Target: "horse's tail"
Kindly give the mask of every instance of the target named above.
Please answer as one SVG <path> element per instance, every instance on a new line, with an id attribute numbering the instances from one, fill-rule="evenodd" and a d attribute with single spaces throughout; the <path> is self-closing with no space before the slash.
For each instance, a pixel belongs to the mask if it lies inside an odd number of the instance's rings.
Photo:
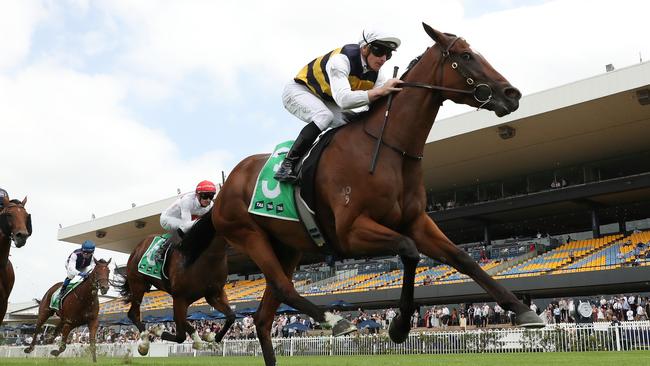
<path id="1" fill-rule="evenodd" d="M 40 305 L 41 304 L 41 300 L 37 299 L 38 298 L 33 298 L 33 300 L 38 304 L 36 305 Z"/>
<path id="2" fill-rule="evenodd" d="M 215 235 L 216 231 L 213 225 L 211 217 L 212 207 L 208 212 L 201 216 L 188 232 L 184 235 L 180 249 L 185 257 L 185 266 L 189 266 L 207 249 Z"/>
<path id="3" fill-rule="evenodd" d="M 120 276 L 121 277 L 119 281 L 119 283 L 116 283 L 116 287 L 121 296 L 123 301 L 125 304 L 129 304 L 131 301 L 131 290 L 128 282 L 126 277 L 120 274 L 116 274 L 116 276 Z"/>

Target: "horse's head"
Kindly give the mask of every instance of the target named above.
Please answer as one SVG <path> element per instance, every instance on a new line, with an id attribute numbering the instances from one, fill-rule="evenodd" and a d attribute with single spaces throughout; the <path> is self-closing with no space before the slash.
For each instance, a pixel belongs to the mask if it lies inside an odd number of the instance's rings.
<path id="1" fill-rule="evenodd" d="M 24 207 L 28 199 L 25 197 L 22 202 L 18 200 L 10 200 L 6 195 L 3 199 L 3 208 L 0 212 L 0 230 L 2 234 L 15 242 L 17 248 L 24 246 L 29 236 L 31 236 L 32 231 L 31 220 L 31 215 L 27 213 Z"/>
<path id="2" fill-rule="evenodd" d="M 103 259 L 97 260 L 93 259 L 96 265 L 93 271 L 94 275 L 94 285 L 100 290 L 102 295 L 104 295 L 108 292 L 110 285 L 110 270 L 109 265 L 112 259 L 106 261 Z"/>
<path id="3" fill-rule="evenodd" d="M 481 54 L 474 51 L 464 39 L 456 36 L 440 32 L 423 23 L 423 27 L 429 36 L 436 42 L 435 46 L 429 49 L 426 53 L 437 53 L 441 58 L 441 62 L 434 70 L 433 83 L 441 87 L 466 91 L 462 93 L 454 91 L 442 91 L 443 99 L 449 99 L 460 104 L 464 104 L 493 111 L 499 117 L 504 116 L 518 109 L 521 96 L 520 91 L 511 85 L 501 74 L 497 72 Z"/>

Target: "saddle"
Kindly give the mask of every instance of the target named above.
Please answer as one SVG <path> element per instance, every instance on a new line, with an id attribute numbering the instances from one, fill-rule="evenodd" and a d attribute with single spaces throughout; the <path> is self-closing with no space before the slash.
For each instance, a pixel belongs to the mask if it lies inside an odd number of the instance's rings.
<path id="1" fill-rule="evenodd" d="M 66 297 L 77 287 L 86 280 L 77 277 L 70 282 L 67 287 L 65 293 L 61 296 L 60 301 L 58 295 L 61 291 L 61 287 L 52 293 L 50 301 L 50 306 L 49 304 L 50 309 L 57 311 L 61 309 L 61 304 Z"/>

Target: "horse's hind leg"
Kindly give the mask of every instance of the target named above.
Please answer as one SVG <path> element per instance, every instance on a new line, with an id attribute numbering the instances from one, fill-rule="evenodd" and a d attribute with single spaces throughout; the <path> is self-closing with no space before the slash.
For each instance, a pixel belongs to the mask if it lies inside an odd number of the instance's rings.
<path id="1" fill-rule="evenodd" d="M 402 343 L 407 339 L 410 329 L 410 319 L 415 309 L 414 302 L 414 282 L 416 268 L 420 258 L 415 244 L 413 240 L 378 223 L 366 216 L 362 215 L 354 219 L 351 225 L 347 226 L 342 221 L 337 227 L 337 236 L 347 239 L 342 244 L 343 248 L 354 254 L 361 254 L 374 255 L 378 252 L 392 252 L 399 255 L 404 267 L 402 289 L 399 302 L 400 314 L 391 321 L 389 332 L 390 339 L 397 343 Z"/>
<path id="2" fill-rule="evenodd" d="M 37 335 L 41 332 L 42 325 L 54 314 L 54 311 L 50 310 L 48 305 L 49 301 L 43 300 L 39 308 L 39 314 L 35 328 L 31 344 L 26 348 L 24 350 L 25 353 L 31 353 L 33 350 L 37 339 Z"/>
<path id="3" fill-rule="evenodd" d="M 246 225 L 242 225 L 228 233 L 224 233 L 227 241 L 235 247 L 244 250 L 249 257 L 260 269 L 266 278 L 267 284 L 271 289 L 276 299 L 297 309 L 303 313 L 308 315 L 321 323 L 334 323 L 338 321 L 352 325 L 340 317 L 323 311 L 314 304 L 299 294 L 295 289 L 291 280 L 285 274 L 281 265 L 268 240 L 266 235 L 253 222 Z M 255 225 L 257 229 L 251 229 L 250 225 Z"/>
<path id="4" fill-rule="evenodd" d="M 91 350 L 93 362 L 96 363 L 96 335 L 99 323 L 98 317 L 90 320 L 88 324 L 89 332 L 90 350 Z"/>
<path id="5" fill-rule="evenodd" d="M 72 323 L 65 322 L 63 323 L 62 334 L 59 349 L 57 350 L 53 350 L 49 353 L 56 357 L 66 350 L 68 337 L 70 332 L 73 328 L 71 324 Z"/>
<path id="6" fill-rule="evenodd" d="M 271 327 L 278 307 L 280 303 L 272 294 L 271 287 L 267 285 L 258 309 L 254 317 L 257 335 L 261 346 L 266 366 L 276 366 L 276 360 L 271 338 Z M 299 262 L 301 255 L 295 251 L 291 251 L 291 253 L 284 253 L 279 256 L 284 271 L 287 278 L 291 278 L 292 274 Z"/>
<path id="7" fill-rule="evenodd" d="M 213 341 L 217 343 L 221 341 L 234 322 L 236 318 L 235 314 L 230 307 L 229 304 L 226 292 L 225 292 L 222 286 L 217 292 L 206 297 L 206 301 L 213 307 L 225 315 L 225 322 L 223 326 L 216 335 Z"/>
<path id="8" fill-rule="evenodd" d="M 193 347 L 196 349 L 201 346 L 202 342 L 195 329 L 187 322 L 187 309 L 189 305 L 187 300 L 181 297 L 174 297 L 173 300 L 174 320 L 176 325 L 176 335 L 166 331 L 162 333 L 161 338 L 164 340 L 183 344 L 189 332 L 194 342 Z"/>
<path id="9" fill-rule="evenodd" d="M 452 243 L 429 217 L 423 213 L 415 221 L 412 227 L 412 236 L 415 241 L 419 251 L 428 256 L 450 265 L 460 272 L 469 276 L 487 292 L 502 308 L 515 312 L 517 316 L 517 324 L 526 327 L 543 327 L 544 325 L 541 319 L 525 305 L 510 291 L 500 284 L 489 275 L 465 252 Z"/>
<path id="10" fill-rule="evenodd" d="M 150 343 L 149 334 L 141 320 L 141 312 L 140 308 L 145 291 L 145 284 L 144 279 L 138 276 L 130 276 L 126 279 L 129 283 L 130 294 L 128 299 L 130 303 L 130 308 L 128 312 L 128 317 L 138 329 L 140 338 L 138 346 L 138 353 L 143 356 L 148 354 Z"/>

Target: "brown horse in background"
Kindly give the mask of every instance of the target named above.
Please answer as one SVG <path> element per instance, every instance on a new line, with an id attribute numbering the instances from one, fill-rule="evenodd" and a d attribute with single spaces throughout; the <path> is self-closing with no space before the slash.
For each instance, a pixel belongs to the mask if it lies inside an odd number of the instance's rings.
<path id="1" fill-rule="evenodd" d="M 515 311 L 519 326 L 542 327 L 542 321 L 512 293 L 492 278 L 465 252 L 448 239 L 425 212 L 426 201 L 421 158 L 427 138 L 442 102 L 448 100 L 492 111 L 499 117 L 516 111 L 521 94 L 478 53 L 474 52 L 464 39 L 437 31 L 423 23 L 425 30 L 435 42 L 403 76 L 403 90 L 393 95 L 391 119 L 383 132 L 382 149 L 374 174 L 369 174 L 368 168 L 384 122 L 388 97 L 376 102 L 365 117 L 340 129 L 322 155 L 316 175 L 315 209 L 317 221 L 331 249 L 339 258 L 399 255 L 404 265 L 403 283 L 399 305 L 400 313 L 390 324 L 389 335 L 397 344 L 406 341 L 410 328 L 409 319 L 414 310 L 414 280 L 420 252 L 452 267 L 469 276 L 482 287 L 505 309 Z M 259 172 L 269 155 L 257 155 L 246 158 L 235 167 L 219 193 L 212 212 L 214 227 L 223 240 L 251 258 L 265 275 L 267 286 L 254 319 L 266 365 L 275 365 L 275 357 L 270 335 L 273 318 L 280 303 L 286 303 L 322 323 L 334 324 L 334 335 L 345 334 L 356 329 L 349 321 L 321 309 L 298 293 L 292 283 L 292 275 L 304 252 L 321 252 L 300 223 L 250 214 L 247 210 Z"/>
<path id="2" fill-rule="evenodd" d="M 12 264 L 9 258 L 9 254 L 12 240 L 14 241 L 17 248 L 24 246 L 32 232 L 31 223 L 31 215 L 27 213 L 24 207 L 27 201 L 26 196 L 23 201 L 15 200 L 11 200 L 7 197 L 3 195 L 3 208 L 0 212 L 0 323 L 1 325 L 7 310 L 8 302 L 15 280 L 15 276 Z"/>
<path id="3" fill-rule="evenodd" d="M 98 291 L 105 295 L 110 287 L 109 278 L 110 274 L 109 261 L 94 259 L 96 266 L 86 279 L 63 298 L 60 308 L 56 313 L 60 319 L 48 343 L 53 341 L 60 332 L 62 337 L 58 350 L 52 350 L 51 354 L 56 357 L 65 350 L 69 334 L 76 327 L 87 324 L 89 329 L 90 339 L 90 347 L 92 354 L 93 362 L 96 362 L 96 334 L 99 323 L 98 315 L 99 307 Z M 32 341 L 29 347 L 25 348 L 25 354 L 33 351 L 38 334 L 41 330 L 42 325 L 56 312 L 50 308 L 50 303 L 53 293 L 62 286 L 62 281 L 54 285 L 48 290 L 39 303 L 39 309 L 38 318 Z"/>
<path id="4" fill-rule="evenodd" d="M 173 299 L 174 320 L 176 324 L 176 334 L 158 331 L 158 335 L 164 340 L 183 343 L 188 333 L 194 341 L 194 348 L 201 349 L 201 340 L 196 330 L 187 320 L 187 309 L 194 302 L 203 296 L 210 305 L 224 314 L 227 320 L 214 339 L 210 334 L 206 340 L 220 342 L 235 320 L 235 314 L 230 307 L 227 296 L 223 288 L 227 279 L 227 259 L 223 243 L 215 239 L 205 247 L 205 251 L 198 257 L 185 253 L 183 248 L 194 247 L 194 237 L 214 237 L 214 229 L 211 222 L 211 217 L 208 213 L 201 218 L 183 238 L 180 248 L 173 248 L 168 256 L 165 265 L 168 278 L 160 280 L 138 272 L 138 263 L 155 237 L 151 235 L 138 244 L 131 254 L 127 264 L 125 281 L 120 287 L 120 292 L 125 302 L 131 304 L 128 316 L 139 330 L 141 339 L 138 350 L 141 355 L 147 355 L 149 347 L 149 334 L 141 320 L 140 306 L 145 292 L 153 286 L 170 294 Z"/>

